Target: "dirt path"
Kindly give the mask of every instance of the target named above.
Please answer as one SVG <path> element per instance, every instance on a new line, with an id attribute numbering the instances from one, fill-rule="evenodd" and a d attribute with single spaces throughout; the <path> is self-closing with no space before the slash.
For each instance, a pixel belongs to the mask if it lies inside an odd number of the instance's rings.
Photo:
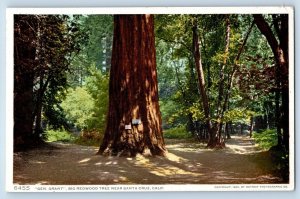
<path id="1" fill-rule="evenodd" d="M 139 154 L 136 158 L 114 157 L 105 157 L 93 155 L 97 152 L 97 147 L 88 147 L 71 144 L 51 143 L 52 147 L 20 153 L 14 155 L 14 183 L 23 184 L 58 184 L 62 185 L 89 184 L 217 184 L 240 183 L 282 183 L 281 179 L 271 171 L 271 163 L 267 154 L 258 150 L 253 144 L 253 141 L 245 137 L 237 137 L 233 136 L 227 143 L 227 148 L 223 150 L 213 150 L 205 149 L 202 144 L 191 142 L 183 142 L 180 140 L 167 140 L 167 144 L 168 154 L 167 158 L 159 157 L 144 157 Z"/>

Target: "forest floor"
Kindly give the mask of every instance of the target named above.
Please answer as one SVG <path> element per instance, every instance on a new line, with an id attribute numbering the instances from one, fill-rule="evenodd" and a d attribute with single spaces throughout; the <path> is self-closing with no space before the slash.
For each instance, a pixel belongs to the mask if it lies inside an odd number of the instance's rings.
<path id="1" fill-rule="evenodd" d="M 106 184 L 229 184 L 233 183 L 238 184 L 245 184 L 283 183 L 282 179 L 273 170 L 274 166 L 272 163 L 268 152 L 261 151 L 255 146 L 253 141 L 247 137 L 239 136 L 232 136 L 232 139 L 226 141 L 226 148 L 217 150 L 205 149 L 205 145 L 194 141 L 176 140 L 166 140 L 168 152 L 167 157 L 145 157 L 139 154 L 136 158 L 116 157 L 106 157 L 95 155 L 98 149 L 97 147 L 74 145 L 76 144 L 56 143 L 49 143 L 47 146 L 40 149 L 17 153 L 14 154 L 14 183 L 19 184 L 49 184 L 53 185 Z"/>

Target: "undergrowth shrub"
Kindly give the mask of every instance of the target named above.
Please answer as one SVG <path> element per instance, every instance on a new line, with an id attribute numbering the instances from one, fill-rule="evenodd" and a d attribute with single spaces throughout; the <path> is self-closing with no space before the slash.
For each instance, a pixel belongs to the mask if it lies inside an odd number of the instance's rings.
<path id="1" fill-rule="evenodd" d="M 275 129 L 268 129 L 259 133 L 255 132 L 253 133 L 253 137 L 255 141 L 261 149 L 268 150 L 273 146 L 277 145 L 277 134 Z"/>
<path id="2" fill-rule="evenodd" d="M 92 130 L 90 131 L 84 131 L 80 133 L 80 134 L 74 142 L 76 144 L 92 146 L 99 146 L 103 138 L 103 134 L 96 130 Z"/>
<path id="3" fill-rule="evenodd" d="M 188 132 L 184 126 L 180 126 L 178 127 L 173 128 L 166 130 L 164 130 L 164 135 L 163 133 L 164 138 L 173 139 L 183 139 L 192 138 L 193 136 Z"/>
<path id="4" fill-rule="evenodd" d="M 273 167 L 274 172 L 279 173 L 284 181 L 288 183 L 289 177 L 289 154 L 284 147 L 284 146 L 277 145 L 277 134 L 276 129 L 270 129 L 268 130 L 263 131 L 260 133 L 255 133 L 254 132 L 253 137 L 260 148 L 265 149 L 263 150 L 268 150 L 268 154 L 269 154 L 274 165 L 274 169 Z"/>
<path id="5" fill-rule="evenodd" d="M 64 142 L 71 142 L 75 140 L 75 136 L 71 133 L 63 129 L 59 130 L 55 130 L 49 129 L 51 130 L 46 130 L 45 134 L 46 138 L 47 141 L 50 142 L 55 142 L 59 141 Z"/>

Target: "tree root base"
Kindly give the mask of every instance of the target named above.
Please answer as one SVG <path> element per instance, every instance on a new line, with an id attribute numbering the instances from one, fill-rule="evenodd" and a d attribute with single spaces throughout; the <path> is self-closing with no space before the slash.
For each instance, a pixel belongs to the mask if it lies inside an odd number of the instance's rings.
<path id="1" fill-rule="evenodd" d="M 151 150 L 147 148 L 146 148 L 143 150 L 139 151 L 127 149 L 117 150 L 111 148 L 107 148 L 104 150 L 99 150 L 96 154 L 96 155 L 109 156 L 126 157 L 136 157 L 138 153 L 139 154 L 144 155 L 142 156 L 148 157 L 161 156 L 166 157 L 167 153 L 167 150 L 165 149 L 156 148 L 155 150 Z"/>

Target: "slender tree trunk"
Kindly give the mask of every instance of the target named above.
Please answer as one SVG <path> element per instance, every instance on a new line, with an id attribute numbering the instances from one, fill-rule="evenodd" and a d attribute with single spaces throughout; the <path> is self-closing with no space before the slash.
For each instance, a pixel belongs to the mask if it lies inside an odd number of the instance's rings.
<path id="1" fill-rule="evenodd" d="M 249 133 L 249 137 L 252 138 L 253 129 L 254 125 L 254 120 L 253 115 L 250 119 Z"/>
<path id="2" fill-rule="evenodd" d="M 110 69 L 111 65 L 111 56 L 112 52 L 110 47 L 111 45 L 111 37 L 109 36 L 108 35 L 105 39 L 105 49 L 106 47 L 105 55 L 106 69 L 106 73 L 108 73 Z"/>
<path id="3" fill-rule="evenodd" d="M 283 136 L 283 141 L 282 139 L 283 144 L 288 152 L 289 150 L 289 110 L 289 88 L 287 87 L 282 89 L 282 107 L 283 111 L 282 118 Z"/>
<path id="4" fill-rule="evenodd" d="M 243 43 L 240 48 L 238 53 L 235 59 L 235 64 L 231 73 L 229 76 L 228 83 L 228 88 L 225 90 L 227 91 L 226 93 L 224 102 L 223 107 L 223 112 L 225 112 L 227 105 L 229 108 L 229 103 L 228 103 L 230 96 L 231 93 L 231 89 L 233 85 L 233 79 L 237 70 L 239 66 L 237 63 L 238 62 L 246 44 L 249 36 L 255 23 L 253 21 L 244 39 Z"/>
<path id="5" fill-rule="evenodd" d="M 159 108 L 155 50 L 154 29 L 154 17 L 151 15 L 114 15 L 114 32 L 112 56 L 109 87 L 109 105 L 107 125 L 103 141 L 100 147 L 98 154 L 107 155 L 134 156 L 138 153 L 144 154 L 149 153 L 153 155 L 165 155 L 166 151 L 162 131 L 162 127 L 161 114 Z"/>
<path id="6" fill-rule="evenodd" d="M 231 134 L 235 133 L 233 127 L 232 122 L 230 122 L 230 134 Z"/>
<path id="7" fill-rule="evenodd" d="M 243 124 L 241 122 L 240 127 L 240 135 L 243 135 Z"/>
<path id="8" fill-rule="evenodd" d="M 37 92 L 36 96 L 35 105 L 35 113 L 34 111 L 35 125 L 33 135 L 35 143 L 36 142 L 38 142 L 42 140 L 40 136 L 41 132 L 42 134 L 42 129 L 41 125 L 42 121 L 42 108 L 43 102 L 42 97 L 43 99 L 43 92 L 42 92 L 44 85 L 44 69 L 43 67 L 44 63 L 41 63 L 41 57 L 40 53 L 42 44 L 41 42 L 41 38 L 40 25 L 38 22 L 36 34 L 37 35 L 36 50 L 36 54 L 35 58 L 36 60 L 39 64 L 38 69 L 39 67 L 39 89 L 35 92 Z"/>
<path id="9" fill-rule="evenodd" d="M 205 116 L 205 121 L 208 131 L 209 135 L 209 139 L 207 147 L 213 148 L 216 144 L 216 132 L 212 128 L 210 116 L 210 109 L 206 90 L 205 85 L 205 79 L 203 71 L 199 42 L 198 31 L 197 23 L 197 19 L 196 18 L 193 27 L 193 52 L 198 79 L 199 87 L 200 92 Z"/>
<path id="10" fill-rule="evenodd" d="M 36 107 L 35 123 L 34 134 L 34 139 L 37 141 L 39 141 L 40 135 L 42 133 L 42 129 L 41 125 L 42 121 L 42 102 L 40 100 L 42 99 L 38 99 Z M 37 97 L 40 98 L 40 96 Z"/>
<path id="11" fill-rule="evenodd" d="M 226 125 L 226 135 L 227 139 L 231 139 L 232 127 L 231 122 L 227 122 Z M 229 130 L 230 127 L 230 132 Z"/>
<path id="12" fill-rule="evenodd" d="M 174 65 L 176 77 L 178 87 L 182 95 L 183 101 L 184 106 L 189 107 L 191 103 L 187 96 L 187 95 L 186 91 L 181 82 L 179 74 L 179 70 L 178 67 L 177 67 L 175 62 L 174 61 Z M 188 114 L 187 118 L 188 116 L 187 130 L 193 133 L 194 135 L 195 131 L 194 133 L 195 130 L 193 126 L 193 119 L 192 114 Z M 193 83 L 189 82 L 190 85 L 189 85 L 191 89 L 192 84 Z M 191 72 L 193 72 L 192 70 Z"/>
<path id="13" fill-rule="evenodd" d="M 280 83 L 279 78 L 276 78 L 276 82 L 275 97 L 275 120 L 277 135 L 277 145 L 282 146 L 283 143 L 282 142 L 281 123 L 280 118 L 281 118 L 280 109 Z M 267 129 L 271 128 L 270 127 L 269 122 L 268 113 L 266 114 L 267 122 Z M 280 68 L 276 67 L 276 77 L 278 77 L 279 69 Z"/>
<path id="14" fill-rule="evenodd" d="M 226 22 L 225 20 L 226 26 L 226 30 L 225 43 L 226 43 L 225 47 L 223 63 L 220 69 L 219 75 L 220 73 L 219 82 L 219 91 L 217 105 L 217 116 L 218 114 L 217 123 L 217 128 L 218 138 L 218 142 L 221 143 L 221 136 L 222 132 L 223 120 L 224 112 L 227 110 L 223 108 L 222 109 L 222 105 L 224 94 L 224 85 L 225 81 L 224 72 L 227 62 L 227 58 L 229 53 L 230 35 L 230 24 L 229 15 L 226 15 Z"/>
<path id="15" fill-rule="evenodd" d="M 254 22 L 252 22 L 252 24 L 250 26 L 249 30 L 248 30 L 243 42 L 243 43 L 241 46 L 235 59 L 235 63 L 236 62 L 230 75 L 229 75 L 227 87 L 225 95 L 224 103 L 223 104 L 222 113 L 221 117 L 223 118 L 224 114 L 227 108 L 228 110 L 229 108 L 229 100 L 231 92 L 231 89 L 233 85 L 233 79 L 238 68 L 238 64 L 236 64 L 239 60 L 245 46 L 247 42 L 249 36 L 251 32 L 254 25 Z M 232 121 L 231 123 L 230 121 L 231 135 L 233 132 Z M 231 138 L 229 133 L 229 135 L 227 135 L 228 140 L 229 139 Z M 229 35 L 228 38 L 229 40 Z M 227 34 L 229 34 L 228 32 Z"/>

